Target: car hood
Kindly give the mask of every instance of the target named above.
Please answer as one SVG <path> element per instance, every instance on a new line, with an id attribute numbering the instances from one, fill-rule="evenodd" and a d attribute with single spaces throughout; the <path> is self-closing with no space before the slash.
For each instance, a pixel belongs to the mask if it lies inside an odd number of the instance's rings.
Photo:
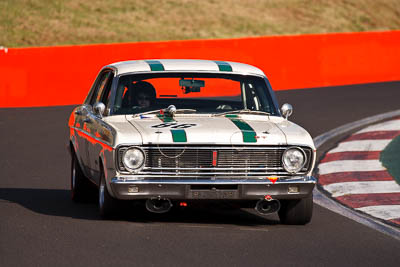
<path id="1" fill-rule="evenodd" d="M 141 134 L 142 144 L 224 144 L 228 145 L 232 144 L 255 145 L 285 145 L 289 144 L 298 145 L 305 145 L 313 147 L 312 139 L 304 129 L 279 117 L 254 115 L 248 115 L 216 116 L 197 114 L 177 114 L 173 119 L 158 115 L 150 115 L 138 116 L 126 115 L 125 118 L 134 129 L 134 135 Z"/>

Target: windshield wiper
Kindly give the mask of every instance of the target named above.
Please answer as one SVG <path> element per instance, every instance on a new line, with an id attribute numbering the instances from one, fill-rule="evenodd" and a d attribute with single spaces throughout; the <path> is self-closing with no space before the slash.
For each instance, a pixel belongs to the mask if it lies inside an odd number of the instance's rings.
<path id="1" fill-rule="evenodd" d="M 148 111 L 147 112 L 137 113 L 133 115 L 134 118 L 142 115 L 146 115 L 156 113 L 160 113 L 161 110 L 159 109 L 156 110 Z M 179 111 L 179 113 L 183 112 L 181 113 L 188 112 L 197 112 L 197 110 L 195 109 L 178 109 L 174 110 L 174 113 L 178 113 Z M 167 109 L 162 109 L 166 114 L 168 111 L 168 107 Z"/>
<path id="2" fill-rule="evenodd" d="M 252 114 L 269 115 L 270 115 L 270 113 L 265 111 L 260 111 L 245 109 L 241 109 L 243 110 L 236 110 L 230 111 L 219 113 L 214 113 L 213 116 L 219 116 L 231 114 L 246 114 L 244 113 Z"/>
<path id="3" fill-rule="evenodd" d="M 176 112 L 183 112 L 181 113 L 188 112 L 197 112 L 197 110 L 195 109 L 177 109 Z"/>
<path id="4" fill-rule="evenodd" d="M 146 115 L 154 113 L 159 113 L 160 111 L 160 109 L 156 109 L 158 110 L 154 110 L 140 113 L 133 114 L 133 118 L 143 115 Z"/>

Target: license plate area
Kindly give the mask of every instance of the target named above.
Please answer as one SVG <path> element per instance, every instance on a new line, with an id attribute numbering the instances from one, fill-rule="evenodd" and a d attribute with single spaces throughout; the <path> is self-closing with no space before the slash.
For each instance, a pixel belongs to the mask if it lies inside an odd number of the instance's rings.
<path id="1" fill-rule="evenodd" d="M 189 197 L 193 199 L 234 199 L 238 198 L 239 194 L 238 185 L 191 185 L 189 191 Z"/>

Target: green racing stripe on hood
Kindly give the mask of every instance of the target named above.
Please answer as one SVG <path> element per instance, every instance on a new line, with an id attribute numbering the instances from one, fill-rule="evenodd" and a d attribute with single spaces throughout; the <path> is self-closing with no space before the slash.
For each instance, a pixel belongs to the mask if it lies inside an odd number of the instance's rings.
<path id="1" fill-rule="evenodd" d="M 151 71 L 163 71 L 165 70 L 163 66 L 160 61 L 154 60 L 147 60 L 144 62 L 148 63 L 151 69 Z"/>
<path id="2" fill-rule="evenodd" d="M 187 138 L 185 130 L 181 129 L 171 129 L 172 136 L 173 140 L 173 142 L 187 142 Z"/>
<path id="3" fill-rule="evenodd" d="M 232 72 L 232 68 L 230 64 L 226 62 L 222 61 L 213 61 L 218 65 L 219 71 L 221 71 Z"/>
<path id="4" fill-rule="evenodd" d="M 171 129 L 170 131 L 172 135 L 173 142 L 187 142 L 187 140 L 186 131 L 183 129 Z M 167 123 L 172 123 L 172 125 L 176 122 L 173 117 L 159 114 L 157 116 L 162 122 Z"/>
<path id="5" fill-rule="evenodd" d="M 226 115 L 225 116 L 225 117 L 230 118 L 238 118 L 238 115 L 232 114 L 228 114 Z"/>
<path id="6" fill-rule="evenodd" d="M 163 122 L 175 122 L 174 118 L 173 117 L 159 114 L 156 116 Z"/>
<path id="7" fill-rule="evenodd" d="M 252 127 L 249 124 L 242 120 L 237 118 L 238 117 L 225 116 L 228 118 L 241 130 L 243 137 L 243 142 L 250 143 L 256 143 L 257 141 L 256 137 L 256 133 Z"/>

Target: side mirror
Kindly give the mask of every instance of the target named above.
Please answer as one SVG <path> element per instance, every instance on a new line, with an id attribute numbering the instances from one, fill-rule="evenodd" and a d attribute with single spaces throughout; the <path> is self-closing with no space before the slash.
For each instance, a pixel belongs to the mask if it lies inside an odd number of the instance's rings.
<path id="1" fill-rule="evenodd" d="M 86 116 L 88 113 L 90 109 L 89 106 L 84 104 L 85 105 L 82 105 L 76 108 L 74 112 L 76 114 L 74 115 L 81 116 Z"/>
<path id="2" fill-rule="evenodd" d="M 286 103 L 282 105 L 281 110 L 282 115 L 286 118 L 284 119 L 288 119 L 289 116 L 293 113 L 293 109 L 292 105 L 291 105 L 287 103 Z"/>
<path id="3" fill-rule="evenodd" d="M 94 114 L 100 117 L 101 118 L 102 118 L 106 107 L 105 106 L 102 102 L 98 102 L 94 104 L 93 108 Z"/>

